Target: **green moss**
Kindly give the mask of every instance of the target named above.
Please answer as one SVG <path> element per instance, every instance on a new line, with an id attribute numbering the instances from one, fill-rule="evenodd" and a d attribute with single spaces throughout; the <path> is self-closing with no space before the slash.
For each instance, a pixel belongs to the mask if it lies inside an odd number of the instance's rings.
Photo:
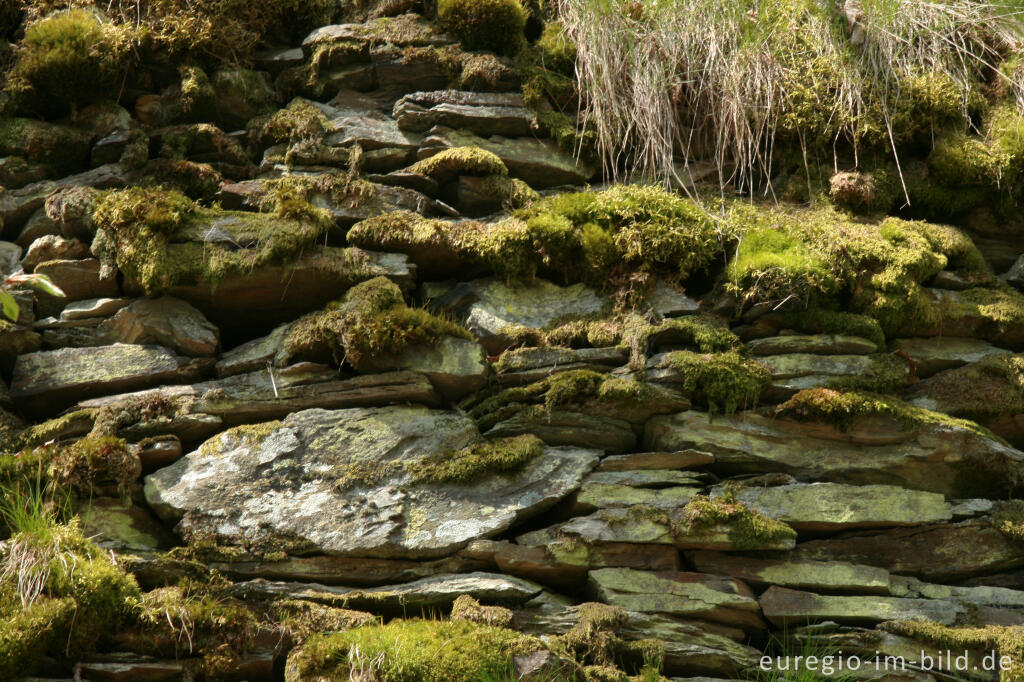
<path id="1" fill-rule="evenodd" d="M 520 470 L 525 465 L 543 453 L 543 443 L 536 437 L 530 434 L 478 443 L 453 453 L 439 453 L 407 464 L 405 468 L 414 483 L 467 483 L 485 475 L 493 473 L 508 473 Z"/>
<path id="2" fill-rule="evenodd" d="M 280 143 L 322 139 L 326 132 L 327 116 L 310 101 L 302 98 L 295 98 L 286 107 L 271 115 L 253 119 L 249 125 L 249 135 L 262 144 L 267 146 Z"/>
<path id="3" fill-rule="evenodd" d="M 993 651 L 998 651 L 999 657 L 1009 657 L 1009 668 L 999 672 L 999 679 L 1005 682 L 1020 680 L 1024 675 L 1024 627 L 991 625 L 980 627 L 951 627 L 928 621 L 891 621 L 880 624 L 880 628 L 891 633 L 921 640 L 936 647 L 947 648 L 959 652 L 972 650 L 981 655 Z"/>
<path id="4" fill-rule="evenodd" d="M 44 116 L 57 117 L 72 112 L 75 108 L 113 95 L 118 80 L 119 68 L 114 43 L 104 25 L 90 12 L 76 9 L 66 12 L 58 13 L 31 25 L 26 31 L 18 59 L 10 73 L 6 89 L 16 100 L 23 111 Z"/>
<path id="5" fill-rule="evenodd" d="M 999 355 L 986 358 L 959 368 L 944 371 L 928 379 L 927 395 L 939 401 L 944 412 L 959 417 L 982 422 L 1002 416 L 1024 413 L 1024 357 L 1017 355 Z"/>
<path id="6" fill-rule="evenodd" d="M 540 52 L 542 63 L 544 67 L 567 76 L 574 76 L 577 49 L 575 44 L 569 39 L 561 22 L 555 21 L 546 24 L 541 35 L 536 44 Z"/>
<path id="7" fill-rule="evenodd" d="M 971 276 L 984 271 L 984 261 L 968 237 L 953 228 L 924 222 L 888 218 L 879 223 L 855 222 L 829 209 L 803 210 L 783 210 L 737 204 L 732 207 L 730 218 L 742 234 L 736 257 L 728 267 L 731 290 L 746 304 L 761 302 L 781 303 L 795 298 L 807 307 L 831 306 L 836 299 L 849 300 L 849 310 L 876 318 L 885 334 L 892 335 L 909 326 L 926 327 L 938 321 L 934 307 L 921 285 L 945 268 L 959 269 Z"/>
<path id="8" fill-rule="evenodd" d="M 395 283 L 384 277 L 378 277 L 358 284 L 348 291 L 342 303 L 331 304 L 324 310 L 304 316 L 293 324 L 284 343 L 285 350 L 291 356 L 324 360 L 332 358 L 338 363 L 343 356 L 354 366 L 384 358 L 393 358 L 410 345 L 434 345 L 447 336 L 473 340 L 472 335 L 461 325 L 423 309 L 406 307 L 401 291 Z"/>
<path id="9" fill-rule="evenodd" d="M 224 180 L 223 176 L 208 164 L 191 162 L 186 160 L 154 159 L 147 162 L 144 170 L 145 174 L 140 184 L 158 186 L 173 189 L 195 200 L 209 200 L 216 194 Z"/>
<path id="10" fill-rule="evenodd" d="M 993 288 L 973 288 L 958 292 L 957 303 L 943 306 L 941 312 L 941 320 L 955 321 L 962 318 L 979 318 L 990 323 L 999 334 L 1010 328 L 1024 323 L 1024 295 L 1004 284 L 1000 283 Z"/>
<path id="11" fill-rule="evenodd" d="M 76 521 L 68 525 L 51 527 L 37 534 L 19 534 L 10 538 L 2 550 L 2 564 L 12 567 L 0 577 L 0 675 L 10 678 L 30 674 L 48 657 L 67 663 L 93 652 L 98 645 L 109 640 L 123 622 L 130 604 L 140 594 L 135 581 L 118 567 L 109 555 L 84 537 Z M 26 593 L 25 586 L 34 579 L 38 580 L 39 590 L 37 594 Z"/>
<path id="12" fill-rule="evenodd" d="M 71 445 L 59 449 L 50 462 L 49 473 L 54 484 L 60 488 L 88 498 L 97 490 L 115 488 L 120 494 L 125 494 L 141 473 L 141 464 L 137 455 L 128 448 L 125 440 L 112 436 L 89 436 L 76 441 Z"/>
<path id="13" fill-rule="evenodd" d="M 24 118 L 2 118 L 0 122 L 0 151 L 5 155 L 21 157 L 30 162 L 45 164 L 56 174 L 63 175 L 79 171 L 84 168 L 88 158 L 90 146 L 90 138 L 88 134 L 72 127 Z"/>
<path id="14" fill-rule="evenodd" d="M 118 637 L 118 644 L 125 650 L 152 655 L 174 657 L 200 655 L 203 659 L 204 671 L 208 679 L 224 679 L 237 670 L 245 655 L 254 645 L 258 624 L 255 614 L 243 603 L 225 595 L 219 582 L 203 583 L 185 579 L 177 586 L 160 588 L 146 593 L 133 604 L 130 616 L 131 626 Z"/>
<path id="15" fill-rule="evenodd" d="M 513 621 L 513 610 L 499 606 L 483 606 L 475 599 L 469 595 L 464 594 L 457 597 L 452 607 L 451 616 L 452 621 L 465 621 L 482 625 L 501 627 L 508 627 Z"/>
<path id="16" fill-rule="evenodd" d="M 218 116 L 217 95 L 205 71 L 195 66 L 183 66 L 179 72 L 181 77 L 180 86 L 181 93 L 179 103 L 187 120 L 200 121 L 206 121 L 215 120 Z"/>
<path id="17" fill-rule="evenodd" d="M 828 310 L 819 307 L 792 313 L 786 313 L 782 318 L 783 326 L 807 333 L 818 333 L 856 336 L 873 341 L 878 349 L 882 349 L 886 346 L 885 336 L 877 320 L 862 314 Z"/>
<path id="18" fill-rule="evenodd" d="M 200 453 L 206 456 L 216 456 L 220 453 L 225 443 L 244 441 L 249 447 L 258 448 L 265 439 L 282 427 L 282 423 L 276 420 L 266 422 L 240 425 L 227 430 L 205 441 L 199 449 Z"/>
<path id="19" fill-rule="evenodd" d="M 950 426 L 968 430 L 986 437 L 994 437 L 990 432 L 973 422 L 917 407 L 890 396 L 864 392 L 843 392 L 828 388 L 814 388 L 800 391 L 775 409 L 776 418 L 827 423 L 845 431 L 857 418 L 883 415 L 899 422 L 908 430 L 930 425 Z"/>
<path id="20" fill-rule="evenodd" d="M 278 216 L 198 207 L 178 192 L 157 187 L 136 187 L 128 189 L 103 192 L 97 200 L 92 219 L 98 231 L 92 249 L 106 267 L 116 267 L 150 294 L 160 293 L 176 285 L 203 282 L 213 287 L 228 276 L 247 276 L 256 268 L 266 265 L 285 265 L 316 244 L 330 225 L 324 214 L 297 202 L 277 201 Z M 201 241 L 203 231 L 214 224 L 239 244 L 256 244 L 253 248 L 231 249 L 222 245 Z"/>
<path id="21" fill-rule="evenodd" d="M 663 643 L 655 639 L 628 641 L 618 636 L 618 631 L 628 624 L 628 614 L 620 607 L 594 602 L 587 602 L 576 607 L 576 621 L 568 632 L 551 639 L 555 650 L 585 666 L 585 671 L 592 671 L 595 667 L 617 674 L 614 679 L 627 679 L 622 669 L 637 672 L 644 668 L 651 668 L 656 675 L 661 668 L 665 653 Z"/>
<path id="22" fill-rule="evenodd" d="M 443 150 L 432 156 L 417 162 L 405 170 L 428 176 L 442 183 L 451 182 L 461 175 L 476 176 L 508 176 L 508 170 L 499 157 L 493 153 L 474 146 L 468 147 L 457 147 Z"/>
<path id="23" fill-rule="evenodd" d="M 829 181 L 829 196 L 837 204 L 857 213 L 887 213 L 902 196 L 903 190 L 898 175 L 888 168 L 880 168 L 872 171 L 836 173 Z"/>
<path id="24" fill-rule="evenodd" d="M 371 668 L 388 682 L 476 682 L 489 676 L 496 677 L 505 673 L 512 657 L 546 648 L 539 640 L 507 629 L 463 621 L 437 621 L 414 619 L 396 619 L 384 625 L 365 626 L 342 633 L 314 636 L 289 657 L 289 666 L 302 678 L 318 676 L 333 679 L 347 677 L 357 670 Z"/>
<path id="25" fill-rule="evenodd" d="M 729 238 L 698 204 L 658 187 L 639 185 L 617 185 L 605 191 L 557 195 L 537 202 L 521 213 L 544 265 L 570 279 L 582 278 L 597 284 L 604 284 L 612 268 L 623 263 L 627 269 L 663 273 L 680 280 L 707 269 L 723 254 Z"/>
<path id="26" fill-rule="evenodd" d="M 991 520 L 992 525 L 1006 536 L 1024 544 L 1024 501 L 1018 500 L 1011 500 L 1000 503 Z"/>
<path id="27" fill-rule="evenodd" d="M 733 490 L 727 489 L 719 496 L 714 498 L 702 495 L 696 497 L 684 507 L 683 519 L 689 532 L 722 526 L 727 526 L 729 538 L 736 550 L 754 549 L 794 538 L 797 533 L 785 523 L 768 518 L 737 500 Z"/>
<path id="28" fill-rule="evenodd" d="M 456 37 L 466 50 L 488 50 L 501 54 L 513 54 L 518 50 L 524 39 L 523 34 L 526 22 L 526 16 L 521 4 L 516 0 L 439 0 L 437 4 L 437 18 L 442 29 Z"/>
<path id="29" fill-rule="evenodd" d="M 837 377 L 828 382 L 828 387 L 842 390 L 861 391 L 880 393 L 897 393 L 907 386 L 910 379 L 908 363 L 898 355 L 887 353 L 869 355 L 870 364 L 867 369 L 860 374 Z"/>
<path id="30" fill-rule="evenodd" d="M 313 635 L 343 631 L 373 623 L 378 619 L 369 613 L 328 606 L 310 601 L 291 599 L 280 599 L 272 602 L 266 606 L 267 617 L 288 633 L 296 642 L 301 643 Z"/>
<path id="31" fill-rule="evenodd" d="M 761 394 L 770 382 L 771 373 L 765 366 L 734 351 L 728 351 L 716 354 L 702 354 L 689 351 L 675 351 L 666 355 L 662 364 L 683 375 L 683 388 L 695 397 L 706 402 L 711 412 L 721 411 L 728 415 L 736 410 L 755 407 Z"/>

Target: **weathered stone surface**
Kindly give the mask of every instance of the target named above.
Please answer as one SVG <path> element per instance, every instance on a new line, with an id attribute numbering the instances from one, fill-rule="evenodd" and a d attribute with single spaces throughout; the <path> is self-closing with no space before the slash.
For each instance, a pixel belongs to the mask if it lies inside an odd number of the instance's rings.
<path id="1" fill-rule="evenodd" d="M 986 520 L 971 520 L 953 524 L 939 524 L 907 528 L 895 528 L 884 531 L 850 533 L 831 538 L 800 543 L 792 554 L 792 558 L 843 561 L 881 567 L 893 572 L 939 582 L 951 582 L 974 576 L 989 574 L 1024 565 L 1024 546 L 1001 533 Z"/>
<path id="2" fill-rule="evenodd" d="M 578 513 L 589 513 L 597 509 L 632 507 L 636 505 L 669 509 L 683 506 L 701 492 L 700 487 L 691 487 L 677 486 L 661 488 L 648 488 L 610 483 L 585 482 L 577 494 L 573 512 Z"/>
<path id="3" fill-rule="evenodd" d="M 775 336 L 751 341 L 746 343 L 752 354 L 759 356 L 790 354 L 843 355 L 864 355 L 874 353 L 878 350 L 874 342 L 856 336 L 824 334 L 816 335 L 794 335 Z"/>
<path id="4" fill-rule="evenodd" d="M 630 611 L 665 614 L 710 621 L 739 628 L 749 632 L 757 632 L 764 628 L 757 602 L 749 588 L 741 581 L 698 573 L 676 572 L 655 573 L 621 568 L 596 569 L 589 573 L 590 587 L 601 601 Z"/>
<path id="5" fill-rule="evenodd" d="M 856 486 L 832 483 L 798 483 L 765 488 L 751 487 L 741 489 L 736 495 L 739 500 L 768 517 L 783 521 L 797 530 L 816 531 L 836 531 L 845 529 L 926 524 L 952 520 L 952 509 L 942 494 L 910 490 L 888 485 L 868 485 Z"/>
<path id="6" fill-rule="evenodd" d="M 107 164 L 79 174 L 69 176 L 56 181 L 46 180 L 27 185 L 19 189 L 5 192 L 0 196 L 0 218 L 5 230 L 13 231 L 23 226 L 33 214 L 44 206 L 47 198 L 56 190 L 68 187 L 86 186 L 103 189 L 127 186 L 138 179 L 139 173 L 118 164 Z"/>
<path id="7" fill-rule="evenodd" d="M 137 389 L 157 384 L 178 383 L 196 379 L 199 372 L 198 365 L 161 347 L 115 344 L 108 346 L 82 349 L 72 348 L 23 354 L 19 356 L 15 364 L 11 393 L 28 411 L 48 413 L 86 398 Z"/>
<path id="8" fill-rule="evenodd" d="M 626 471 L 650 469 L 681 469 L 696 468 L 711 465 L 715 462 L 715 457 L 709 453 L 695 450 L 686 450 L 671 452 L 646 452 L 623 455 L 615 455 L 603 458 L 597 470 L 602 471 Z"/>
<path id="9" fill-rule="evenodd" d="M 444 297 L 459 303 L 455 306 L 468 329 L 478 337 L 491 355 L 499 353 L 510 345 L 510 340 L 504 332 L 510 327 L 520 326 L 542 328 L 557 318 L 568 315 L 585 315 L 599 312 L 607 303 L 596 291 L 582 284 L 561 287 L 545 280 L 537 280 L 530 284 L 510 285 L 495 279 L 483 279 L 460 284 Z M 445 305 L 442 298 L 438 305 Z"/>
<path id="10" fill-rule="evenodd" d="M 926 328 L 916 328 L 901 330 L 900 336 L 920 336 L 969 337 L 987 340 L 999 347 L 1006 348 L 1016 351 L 1024 350 L 1024 323 L 1018 318 L 1003 321 L 996 319 L 991 312 L 986 310 L 988 306 L 975 302 L 977 293 L 988 295 L 990 290 L 972 289 L 958 292 L 940 289 L 925 289 L 935 309 L 942 313 L 938 322 Z"/>
<path id="11" fill-rule="evenodd" d="M 627 452 L 635 448 L 638 440 L 629 422 L 621 419 L 556 409 L 547 414 L 537 411 L 525 410 L 514 416 L 499 422 L 485 433 L 490 438 L 514 436 L 531 433 L 550 445 L 573 445 L 604 450 L 613 453 Z"/>
<path id="12" fill-rule="evenodd" d="M 257 371 L 190 385 L 171 386 L 125 395 L 116 395 L 81 402 L 78 407 L 88 409 L 134 400 L 170 400 L 185 404 L 196 414 L 215 416 L 228 426 L 282 418 L 293 412 L 314 408 L 332 409 L 414 403 L 432 406 L 438 404 L 438 397 L 424 375 L 408 372 L 391 372 L 337 380 L 336 370 L 306 362 L 281 369 Z"/>
<path id="13" fill-rule="evenodd" d="M 761 559 L 708 551 L 687 552 L 687 558 L 699 572 L 735 577 L 755 587 L 767 587 L 771 585 L 822 592 L 834 592 L 888 595 L 890 590 L 890 577 L 888 571 L 875 567 L 835 561 Z"/>
<path id="14" fill-rule="evenodd" d="M 726 551 L 741 549 L 748 550 L 786 550 L 795 547 L 795 539 L 790 537 L 769 541 L 755 547 L 737 547 L 737 539 L 731 536 L 729 528 L 717 526 L 698 529 L 687 528 L 682 509 L 656 510 L 643 506 L 638 507 L 604 509 L 586 516 L 579 516 L 551 527 L 526 533 L 517 537 L 517 542 L 526 546 L 547 545 L 561 537 L 577 538 L 585 543 L 621 543 L 674 545 L 681 549 L 700 549 Z"/>
<path id="15" fill-rule="evenodd" d="M 96 259 L 90 258 L 82 260 L 57 260 L 44 262 L 35 267 L 34 272 L 46 276 L 65 293 L 65 298 L 54 297 L 46 294 L 39 294 L 38 304 L 41 314 L 53 314 L 62 309 L 66 302 L 85 299 L 119 296 L 121 290 L 115 277 L 103 278 L 100 273 L 100 262 Z"/>
<path id="16" fill-rule="evenodd" d="M 645 301 L 655 315 L 663 317 L 676 317 L 693 314 L 700 312 L 699 303 L 685 294 L 685 292 L 659 278 L 647 296 Z"/>
<path id="17" fill-rule="evenodd" d="M 589 544 L 561 539 L 553 541 L 542 546 L 520 545 L 507 542 L 477 541 L 469 547 L 487 542 L 494 545 L 491 556 L 496 566 L 504 573 L 521 577 L 568 591 L 576 591 L 586 580 L 587 570 L 608 567 L 621 567 L 660 571 L 675 571 L 680 569 L 679 555 L 676 549 L 667 545 L 616 543 Z"/>
<path id="18" fill-rule="evenodd" d="M 521 95 L 510 93 L 477 93 L 465 91 L 443 90 L 428 92 L 418 92 L 409 94 L 396 101 L 392 115 L 403 130 L 422 132 L 438 126 L 465 130 L 481 136 L 526 137 L 532 135 L 538 125 L 533 112 L 524 105 Z"/>
<path id="19" fill-rule="evenodd" d="M 772 375 L 772 384 L 776 397 L 782 399 L 800 390 L 828 385 L 838 378 L 850 377 L 854 378 L 869 377 L 875 374 L 875 359 L 869 355 L 828 355 L 809 353 L 790 353 L 759 357 L 759 362 L 768 367 Z M 909 376 L 910 368 L 908 363 L 903 369 L 904 376 Z"/>
<path id="20" fill-rule="evenodd" d="M 199 310 L 182 300 L 169 296 L 164 296 L 156 299 L 140 299 L 121 309 L 110 319 L 103 322 L 97 329 L 98 335 L 109 343 L 156 344 L 164 346 L 189 356 L 207 356 L 215 354 L 219 344 L 219 330 L 207 320 Z"/>
<path id="21" fill-rule="evenodd" d="M 590 369 L 596 371 L 605 371 L 623 364 L 628 360 L 628 351 L 618 347 L 573 349 L 552 347 L 554 348 L 526 348 L 505 352 L 494 366 L 498 381 L 503 385 L 520 385 L 534 382 L 556 372 L 577 369 Z"/>
<path id="22" fill-rule="evenodd" d="M 328 134 L 325 139 L 325 144 L 337 147 L 346 147 L 357 144 L 363 147 L 366 152 L 382 149 L 401 149 L 411 152 L 421 144 L 423 135 L 402 130 L 393 118 L 380 114 L 371 113 L 358 115 L 344 115 L 331 119 L 327 125 Z"/>
<path id="23" fill-rule="evenodd" d="M 170 549 L 178 544 L 174 535 L 158 521 L 148 509 L 116 499 L 108 498 L 96 498 L 77 511 L 81 520 L 83 531 L 88 537 L 92 537 L 102 547 L 121 553 L 127 552 L 151 555 Z"/>
<path id="24" fill-rule="evenodd" d="M 759 599 L 765 618 L 777 626 L 799 625 L 826 620 L 847 624 L 860 624 L 877 623 L 892 620 L 929 620 L 950 626 L 969 612 L 967 607 L 954 601 L 874 596 L 829 596 L 772 586 Z"/>
<path id="25" fill-rule="evenodd" d="M 483 604 L 505 603 L 512 604 L 522 603 L 542 592 L 541 586 L 516 578 L 493 573 L 475 572 L 476 573 L 438 575 L 403 584 L 361 589 L 305 583 L 271 582 L 259 579 L 235 585 L 231 591 L 239 596 L 302 599 L 336 607 L 368 611 L 379 614 L 400 614 L 428 609 L 448 609 L 458 596 L 467 594 Z"/>
<path id="26" fill-rule="evenodd" d="M 909 429 L 895 421 L 853 420 L 844 432 L 828 424 L 805 423 L 773 419 L 749 412 L 709 420 L 705 413 L 691 411 L 652 418 L 646 427 L 644 446 L 652 450 L 697 450 L 715 455 L 714 472 L 725 474 L 784 472 L 807 479 L 860 485 L 873 484 L 894 484 L 913 489 L 964 497 L 1002 495 L 1019 489 L 1024 478 L 1024 453 L 969 429 L 939 421 Z"/>
<path id="27" fill-rule="evenodd" d="M 582 185 L 594 175 L 594 169 L 583 162 L 578 162 L 558 148 L 552 140 L 540 140 L 530 137 L 504 137 L 497 135 L 487 138 L 481 137 L 465 130 L 458 130 L 438 125 L 429 131 L 429 135 L 422 140 L 417 157 L 422 159 L 448 148 L 468 146 L 475 146 L 496 154 L 507 167 L 511 176 L 522 179 L 532 187 L 539 189 L 562 185 Z"/>
<path id="28" fill-rule="evenodd" d="M 479 441 L 479 434 L 469 418 L 423 408 L 393 407 L 329 411 L 317 409 L 294 413 L 278 425 L 270 424 L 255 430 L 245 427 L 226 432 L 176 463 L 146 478 L 146 500 L 164 519 L 177 522 L 177 531 L 186 537 L 211 534 L 224 543 L 285 548 L 291 553 L 315 551 L 342 556 L 399 557 L 437 557 L 457 551 L 471 540 L 499 533 L 521 519 L 543 510 L 576 489 L 597 460 L 595 452 L 569 448 L 546 448 L 542 455 L 526 463 L 520 471 L 503 475 L 488 474 L 470 483 L 414 483 L 404 467 L 440 452 L 455 451 Z M 353 484 L 346 488 L 345 475 Z"/>
<path id="29" fill-rule="evenodd" d="M 139 655 L 136 660 L 106 661 L 85 661 L 80 664 L 80 669 L 83 679 L 94 680 L 101 682 L 163 682 L 181 679 L 186 673 L 186 663 L 170 660 L 158 660 Z"/>
<path id="30" fill-rule="evenodd" d="M 363 557 L 314 556 L 306 557 L 291 557 L 278 561 L 256 561 L 210 562 L 211 567 L 236 580 L 250 580 L 258 578 L 275 581 L 314 583 L 360 587 L 375 586 L 406 582 L 443 574 L 493 570 L 493 561 L 467 556 L 462 551 L 452 556 L 434 560 L 378 559 Z"/>
<path id="31" fill-rule="evenodd" d="M 377 276 L 386 276 L 402 285 L 410 286 L 415 278 L 415 268 L 404 255 L 372 252 L 351 248 L 326 247 L 307 254 L 286 267 L 274 266 L 260 268 L 246 275 L 227 277 L 214 288 L 207 284 L 199 283 L 172 287 L 167 293 L 184 300 L 197 308 L 218 327 L 244 333 L 256 329 L 264 331 L 282 322 L 294 320 L 297 315 L 323 307 L 328 302 L 338 298 L 352 285 Z"/>
<path id="32" fill-rule="evenodd" d="M 661 614 L 626 611 L 626 621 L 614 628 L 615 635 L 629 641 L 651 638 L 659 639 L 665 645 L 664 673 L 668 675 L 696 675 L 700 674 L 738 676 L 743 671 L 756 665 L 760 655 L 759 651 L 715 632 L 705 623 L 689 622 Z M 536 613 L 520 611 L 524 631 L 540 636 L 564 634 L 577 624 L 581 606 L 569 606 Z"/>
<path id="33" fill-rule="evenodd" d="M 447 336 L 433 346 L 414 346 L 406 348 L 393 362 L 389 361 L 380 362 L 381 358 L 374 358 L 370 360 L 371 365 L 378 364 L 382 367 L 358 367 L 358 371 L 376 371 L 391 367 L 397 369 L 418 372 L 427 377 L 435 387 L 440 395 L 449 400 L 456 400 L 485 386 L 490 372 L 485 350 L 478 342 Z"/>
<path id="34" fill-rule="evenodd" d="M 119 310 L 130 304 L 133 300 L 125 298 L 99 298 L 97 299 L 88 299 L 71 302 L 61 311 L 60 320 L 65 321 L 81 320 L 106 317 L 114 314 Z"/>
<path id="35" fill-rule="evenodd" d="M 920 378 L 927 378 L 941 371 L 958 367 L 995 355 L 1010 354 L 1011 351 L 995 347 L 989 342 L 977 339 L 967 338 L 933 337 L 925 338 L 896 339 L 893 343 L 894 350 L 905 352 L 915 364 L 916 375 Z"/>

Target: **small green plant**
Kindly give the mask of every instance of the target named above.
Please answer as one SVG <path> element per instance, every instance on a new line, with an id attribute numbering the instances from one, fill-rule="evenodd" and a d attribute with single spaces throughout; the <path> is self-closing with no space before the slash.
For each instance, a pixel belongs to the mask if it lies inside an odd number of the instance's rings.
<path id="1" fill-rule="evenodd" d="M 466 50 L 488 50 L 501 54 L 514 54 L 524 39 L 523 34 L 526 22 L 526 14 L 518 0 L 439 0 L 437 13 L 439 22 L 443 29 L 453 34 Z"/>
<path id="2" fill-rule="evenodd" d="M 796 637 L 789 635 L 785 627 L 782 632 L 773 634 L 765 653 L 765 657 L 770 658 L 774 664 L 766 667 L 758 666 L 757 682 L 848 682 L 858 679 L 854 674 L 842 671 L 837 659 L 840 654 L 837 648 L 817 641 L 811 636 Z M 816 662 L 810 667 L 806 663 L 809 659 Z M 775 666 L 776 662 L 783 662 Z"/>
<path id="3" fill-rule="evenodd" d="M 40 274 L 21 274 L 9 275 L 0 286 L 0 309 L 5 317 L 17 323 L 20 312 L 19 304 L 7 288 L 24 285 L 52 296 L 65 297 L 64 292 L 51 281 L 46 275 Z"/>

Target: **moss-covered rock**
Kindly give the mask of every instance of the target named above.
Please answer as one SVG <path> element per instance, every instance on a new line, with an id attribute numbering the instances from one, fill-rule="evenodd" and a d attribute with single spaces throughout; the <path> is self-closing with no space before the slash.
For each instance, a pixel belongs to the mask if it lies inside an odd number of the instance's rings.
<path id="1" fill-rule="evenodd" d="M 476 682 L 486 676 L 501 676 L 513 668 L 512 657 L 546 648 L 539 640 L 507 629 L 460 620 L 441 620 L 397 619 L 385 625 L 364 626 L 342 633 L 313 637 L 289 655 L 286 671 L 287 682 L 302 682 L 350 675 L 352 671 L 370 669 L 392 682 Z"/>
<path id="2" fill-rule="evenodd" d="M 132 601 L 138 598 L 139 590 L 133 578 L 125 574 L 104 551 L 83 537 L 79 525 L 73 523 L 65 526 L 48 525 L 12 536 L 3 547 L 0 562 L 5 568 L 0 584 L 0 674 L 10 678 L 31 673 L 48 658 L 68 663 L 94 651 L 97 646 L 110 640 L 119 625 L 125 623 Z"/>
<path id="3" fill-rule="evenodd" d="M 502 54 L 514 54 L 524 39 L 523 33 L 526 23 L 526 16 L 521 4 L 515 0 L 440 0 L 437 7 L 438 20 L 442 28 L 458 38 L 466 50 L 488 50 Z"/>
<path id="4" fill-rule="evenodd" d="M 72 127 L 25 118 L 0 119 L 0 153 L 20 157 L 28 162 L 41 164 L 50 169 L 51 173 L 62 175 L 78 171 L 84 168 L 88 159 L 90 139 L 88 134 Z"/>
<path id="5" fill-rule="evenodd" d="M 20 109 L 26 112 L 51 117 L 63 116 L 78 107 L 113 95 L 119 73 L 118 54 L 116 42 L 108 28 L 97 16 L 87 11 L 76 9 L 55 14 L 31 25 L 26 31 L 18 59 L 9 76 L 6 89 L 17 101 Z"/>

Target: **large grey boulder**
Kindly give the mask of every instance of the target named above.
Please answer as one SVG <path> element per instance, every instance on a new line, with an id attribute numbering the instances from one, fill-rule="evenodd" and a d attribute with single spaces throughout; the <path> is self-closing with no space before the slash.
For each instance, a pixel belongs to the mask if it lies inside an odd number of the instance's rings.
<path id="1" fill-rule="evenodd" d="M 211 537 L 222 543 L 302 553 L 316 552 L 351 556 L 428 558 L 453 553 L 474 539 L 488 537 L 505 530 L 523 518 L 547 508 L 578 488 L 582 479 L 597 463 L 598 453 L 584 449 L 543 447 L 517 470 L 500 473 L 485 470 L 464 483 L 441 476 L 416 478 L 415 474 L 442 454 L 447 465 L 459 467 L 459 450 L 480 443 L 479 433 L 470 419 L 450 412 L 413 407 L 386 407 L 330 411 L 315 409 L 294 413 L 281 422 L 241 427 L 222 433 L 176 463 L 146 478 L 145 493 L 150 506 L 186 538 Z"/>

